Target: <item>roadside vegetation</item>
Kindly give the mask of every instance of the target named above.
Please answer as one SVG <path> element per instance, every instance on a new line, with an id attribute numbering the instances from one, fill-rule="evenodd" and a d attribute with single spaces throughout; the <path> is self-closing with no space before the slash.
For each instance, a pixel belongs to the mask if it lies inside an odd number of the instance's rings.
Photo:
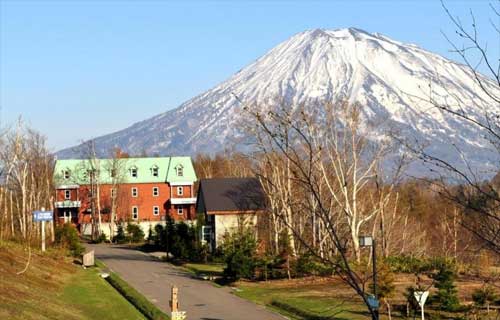
<path id="1" fill-rule="evenodd" d="M 259 247 L 263 240 L 255 237 L 253 229 L 243 227 L 233 234 L 226 234 L 224 243 L 217 251 L 206 256 L 205 262 L 199 257 L 191 260 L 189 255 L 181 255 L 182 259 L 176 258 L 171 252 L 181 253 L 190 251 L 175 249 L 171 249 L 169 261 L 179 264 L 200 278 L 214 280 L 217 284 L 234 286 L 236 295 L 267 307 L 295 319 L 363 319 L 370 318 L 370 314 L 365 309 L 362 301 L 342 279 L 336 270 L 313 255 L 303 254 L 296 258 L 289 258 L 289 250 L 284 243 L 281 253 L 275 257 Z M 491 256 L 486 254 L 476 261 L 468 262 L 444 256 L 393 255 L 386 257 L 381 256 L 377 264 L 378 276 L 378 293 L 381 303 L 380 312 L 382 316 L 399 319 L 412 318 L 419 315 L 420 310 L 413 296 L 414 291 L 427 290 L 431 292 L 426 308 L 426 314 L 430 319 L 439 318 L 456 319 L 476 317 L 487 319 L 496 317 L 500 306 L 500 297 L 497 289 L 500 284 L 495 263 L 490 260 Z M 184 243 L 167 242 L 176 239 L 191 239 L 187 237 L 177 237 L 173 231 L 172 237 L 164 237 L 165 245 L 159 246 L 162 240 L 153 233 L 143 247 L 152 250 L 163 250 L 177 246 L 190 247 Z M 365 285 L 368 289 L 372 286 L 371 277 L 371 267 L 367 256 L 358 264 L 353 264 L 354 271 L 362 275 L 367 275 Z M 164 234 L 166 228 L 160 227 L 156 229 Z"/>
<path id="2" fill-rule="evenodd" d="M 44 255 L 38 249 L 32 249 L 31 262 L 25 272 L 20 273 L 25 268 L 27 255 L 26 248 L 15 242 L 3 240 L 0 244 L 0 319 L 69 319 L 73 320 L 88 319 L 146 319 L 142 314 L 103 279 L 99 275 L 97 269 L 93 268 L 85 270 L 73 264 L 73 259 L 67 256 L 67 251 L 62 249 L 49 249 Z"/>
<path id="3" fill-rule="evenodd" d="M 288 266 L 282 256 L 274 260 L 260 254 L 256 248 L 256 240 L 248 236 L 242 236 L 245 232 L 237 232 L 224 244 L 223 249 L 229 246 L 225 251 L 226 263 L 222 275 L 237 288 L 236 294 L 260 304 L 265 305 L 286 315 L 292 315 L 298 319 L 331 319 L 343 318 L 348 319 L 369 318 L 370 314 L 363 307 L 363 301 L 348 287 L 339 274 L 316 258 L 305 255 L 294 261 Z M 394 318 L 412 318 L 419 315 L 420 309 L 416 302 L 412 292 L 429 290 L 430 294 L 425 311 L 431 319 L 443 317 L 449 319 L 474 318 L 495 319 L 500 309 L 500 298 L 498 294 L 499 278 L 495 268 L 482 268 L 477 264 L 466 265 L 455 260 L 441 257 L 433 258 L 420 258 L 408 256 L 390 256 L 377 263 L 378 275 L 378 295 L 381 301 L 380 314 L 385 317 Z M 369 274 L 369 269 L 364 262 L 353 267 L 358 274 Z M 371 287 L 372 283 L 368 278 L 364 286 Z"/>
<path id="4" fill-rule="evenodd" d="M 199 238 L 200 234 L 200 227 L 203 223 L 199 221 L 195 224 L 190 224 L 182 222 L 175 222 L 171 217 L 167 216 L 165 226 L 158 224 L 153 229 L 149 229 L 147 235 L 147 240 L 142 249 L 146 251 L 161 251 L 166 252 L 168 261 L 178 264 L 182 264 L 186 262 L 208 262 L 209 256 L 207 246 L 201 243 Z"/>
<path id="5" fill-rule="evenodd" d="M 206 276 L 210 278 L 218 278 L 222 277 L 225 266 L 223 263 L 211 262 L 213 263 L 188 263 L 190 262 L 182 264 L 182 266 L 193 273 L 198 276 Z"/>

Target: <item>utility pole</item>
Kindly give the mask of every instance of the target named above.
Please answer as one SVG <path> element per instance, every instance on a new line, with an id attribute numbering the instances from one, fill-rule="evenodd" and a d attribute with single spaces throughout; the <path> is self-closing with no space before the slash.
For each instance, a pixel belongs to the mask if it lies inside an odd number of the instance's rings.
<path id="1" fill-rule="evenodd" d="M 377 287 L 377 268 L 376 263 L 377 265 L 376 254 L 376 241 L 377 240 L 373 239 L 372 246 L 372 255 L 373 275 L 373 293 L 374 297 L 378 302 Z M 379 309 L 378 307 L 374 309 L 375 316 L 375 320 L 379 320 Z"/>
<path id="2" fill-rule="evenodd" d="M 372 312 L 372 320 L 379 320 L 379 308 L 380 304 L 378 299 L 377 290 L 377 271 L 376 248 L 376 243 L 375 239 L 371 236 L 360 236 L 359 241 L 360 247 L 371 247 L 372 256 L 373 290 L 373 295 L 367 296 L 367 300 L 369 307 Z"/>

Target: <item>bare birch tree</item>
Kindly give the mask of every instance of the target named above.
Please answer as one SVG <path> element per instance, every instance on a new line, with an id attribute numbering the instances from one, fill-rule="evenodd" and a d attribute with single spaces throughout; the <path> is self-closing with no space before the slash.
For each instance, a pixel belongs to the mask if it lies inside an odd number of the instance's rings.
<path id="1" fill-rule="evenodd" d="M 307 112 L 303 105 L 296 108 L 284 106 L 277 111 L 260 112 L 259 108 L 244 108 L 255 120 L 255 134 L 259 152 L 269 159 L 269 155 L 282 157 L 280 162 L 269 163 L 268 168 L 275 169 L 261 172 L 261 177 L 273 197 L 278 192 L 284 193 L 283 199 L 292 212 L 297 206 L 300 213 L 296 215 L 279 214 L 280 218 L 293 235 L 307 251 L 334 268 L 344 281 L 351 286 L 363 300 L 371 314 L 376 318 L 376 310 L 369 305 L 364 287 L 364 279 L 353 270 L 350 263 L 349 247 L 356 260 L 360 261 L 361 253 L 359 247 L 358 237 L 363 230 L 368 230 L 369 223 L 373 221 L 381 210 L 380 203 L 386 203 L 391 194 L 386 189 L 378 191 L 378 197 L 383 200 L 372 201 L 377 193 L 372 192 L 377 178 L 379 165 L 383 159 L 387 145 L 370 143 L 362 133 L 358 107 L 347 104 L 331 105 L 327 104 L 314 108 L 315 112 Z M 321 221 L 325 231 L 324 236 L 335 250 L 330 252 L 321 252 L 304 233 L 303 221 L 314 217 Z M 296 202 L 292 202 L 293 197 L 288 186 L 289 180 L 297 189 L 297 194 L 301 194 L 303 199 L 313 199 L 313 201 L 304 201 L 298 206 Z M 276 176 L 285 177 L 276 180 Z M 322 192 L 325 187 L 328 192 Z M 282 173 L 276 174 L 280 169 Z"/>
<path id="2" fill-rule="evenodd" d="M 119 149 L 113 150 L 112 156 L 107 162 L 104 169 L 108 170 L 109 174 L 111 178 L 110 195 L 111 202 L 110 219 L 110 239 L 112 241 L 115 234 L 115 227 L 117 216 L 117 211 L 119 207 L 120 193 L 120 186 L 125 182 L 127 175 L 127 161 L 128 155 L 124 154 Z"/>
<path id="3" fill-rule="evenodd" d="M 101 233 L 102 220 L 100 191 L 101 187 L 101 183 L 100 179 L 101 175 L 101 162 L 96 153 L 94 140 L 86 141 L 83 155 L 83 161 L 82 165 L 86 179 L 88 180 L 88 184 L 90 188 L 90 197 L 92 236 L 91 234 L 92 240 L 97 239 Z"/>
<path id="4" fill-rule="evenodd" d="M 468 68 L 470 79 L 476 83 L 478 96 L 471 102 L 477 106 L 479 113 L 471 113 L 468 103 L 463 103 L 460 98 L 448 92 L 444 94 L 436 91 L 430 84 L 428 96 L 422 100 L 442 112 L 444 116 L 459 121 L 485 141 L 484 154 L 489 153 L 495 154 L 497 158 L 491 160 L 495 171 L 500 173 L 500 165 L 498 161 L 500 154 L 500 61 L 497 56 L 492 56 L 488 49 L 488 45 L 480 37 L 479 23 L 472 12 L 466 25 L 460 18 L 453 15 L 442 1 L 443 8 L 455 30 L 455 39 L 448 35 L 444 34 L 445 38 L 451 46 L 453 52 L 457 54 Z M 500 196 L 497 187 L 490 181 L 485 181 L 485 176 L 467 159 L 459 146 L 454 145 L 457 158 L 462 160 L 462 165 L 457 165 L 425 148 L 425 144 L 420 141 L 413 142 L 405 141 L 405 145 L 414 155 L 425 163 L 434 174 L 435 178 L 426 180 L 443 198 L 456 204 L 460 209 L 463 218 L 459 219 L 461 226 L 470 232 L 488 248 L 494 252 L 500 253 Z M 483 22 L 489 24 L 495 34 L 500 38 L 500 26 L 498 22 L 500 17 L 500 12 L 498 8 L 500 1 L 496 1 L 496 5 L 490 4 L 492 19 Z M 487 76 L 480 74 L 480 67 L 486 72 Z"/>
<path id="5" fill-rule="evenodd" d="M 1 138 L 0 159 L 0 182 L 0 208 L 1 212 L 0 219 L 0 237 L 19 237 L 26 241 L 31 241 L 30 236 L 39 234 L 38 226 L 32 222 L 32 212 L 43 207 L 50 208 L 50 202 L 53 185 L 52 179 L 53 173 L 53 158 L 48 151 L 45 145 L 45 137 L 25 126 L 20 119 L 15 129 L 9 131 Z"/>

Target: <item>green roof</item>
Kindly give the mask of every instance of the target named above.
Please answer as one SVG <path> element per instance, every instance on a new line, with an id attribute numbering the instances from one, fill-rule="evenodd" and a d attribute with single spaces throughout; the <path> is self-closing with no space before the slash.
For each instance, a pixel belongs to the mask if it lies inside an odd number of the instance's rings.
<path id="1" fill-rule="evenodd" d="M 115 177 L 119 183 L 170 183 L 193 182 L 197 180 L 193 165 L 190 157 L 153 157 L 151 158 L 121 158 L 116 160 L 110 159 L 97 159 L 94 163 L 94 169 L 99 169 L 99 183 L 104 184 L 111 184 L 113 181 L 112 172 L 114 167 Z M 92 162 L 86 159 L 69 159 L 67 160 L 57 160 L 55 165 L 54 178 L 56 185 L 86 184 L 90 183 L 87 172 L 92 169 Z M 67 180 L 64 175 L 65 171 L 69 171 L 69 177 Z M 137 173 L 137 177 L 131 176 L 134 169 Z M 158 172 L 157 176 L 154 175 L 155 167 Z"/>

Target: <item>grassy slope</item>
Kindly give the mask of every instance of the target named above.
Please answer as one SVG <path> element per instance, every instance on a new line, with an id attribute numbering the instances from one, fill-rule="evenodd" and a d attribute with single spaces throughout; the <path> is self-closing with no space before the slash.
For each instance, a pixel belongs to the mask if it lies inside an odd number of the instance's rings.
<path id="1" fill-rule="evenodd" d="M 59 251 L 50 251 L 42 255 L 37 250 L 33 252 L 30 266 L 26 272 L 21 275 L 16 275 L 16 272 L 23 269 L 28 255 L 26 251 L 18 244 L 3 241 L 0 245 L 0 319 L 66 319 L 70 320 L 89 319 L 145 319 L 142 315 L 107 283 L 99 277 L 97 270 L 93 269 L 84 270 L 73 265 Z"/>

